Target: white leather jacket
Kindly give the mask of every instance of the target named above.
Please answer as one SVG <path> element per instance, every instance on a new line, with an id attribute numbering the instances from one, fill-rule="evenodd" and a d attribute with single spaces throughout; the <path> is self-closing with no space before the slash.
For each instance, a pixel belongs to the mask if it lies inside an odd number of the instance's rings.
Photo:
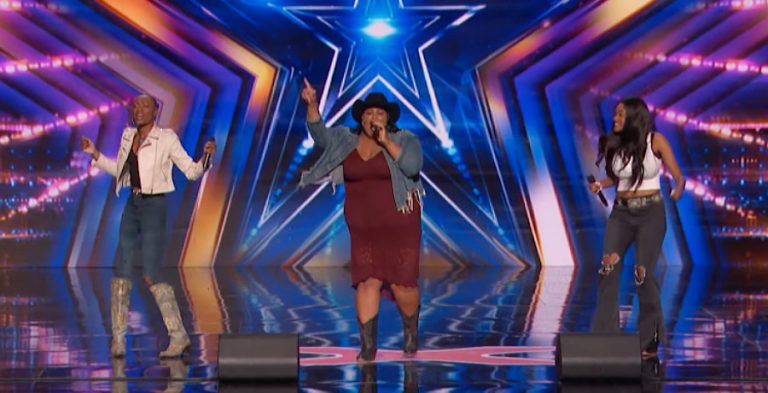
<path id="1" fill-rule="evenodd" d="M 159 194 L 171 192 L 175 189 L 172 179 L 172 167 L 174 163 L 189 180 L 196 180 L 205 172 L 201 161 L 194 162 L 185 151 L 177 135 L 173 130 L 154 126 L 137 153 L 142 194 Z M 130 175 L 126 163 L 137 129 L 128 127 L 123 132 L 116 160 L 109 159 L 104 154 L 100 154 L 98 160 L 94 161 L 94 165 L 98 168 L 117 178 L 116 194 L 124 187 L 130 187 Z"/>

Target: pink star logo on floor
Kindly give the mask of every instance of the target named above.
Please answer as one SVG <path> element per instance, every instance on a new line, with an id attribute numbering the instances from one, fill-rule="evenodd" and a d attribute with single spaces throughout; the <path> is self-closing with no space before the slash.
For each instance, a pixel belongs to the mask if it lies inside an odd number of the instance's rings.
<path id="1" fill-rule="evenodd" d="M 539 347 L 531 346 L 484 346 L 447 349 L 420 349 L 414 358 L 404 358 L 402 350 L 378 349 L 375 362 L 428 361 L 432 361 L 489 365 L 506 365 L 510 366 L 531 365 L 554 365 L 553 356 L 527 357 L 526 354 L 552 354 L 556 347 L 546 346 Z M 359 349 L 346 347 L 300 347 L 300 355 L 313 355 L 309 357 L 302 357 L 299 363 L 303 366 L 339 365 L 353 364 L 357 363 L 356 357 Z M 523 356 L 508 356 L 518 354 Z"/>

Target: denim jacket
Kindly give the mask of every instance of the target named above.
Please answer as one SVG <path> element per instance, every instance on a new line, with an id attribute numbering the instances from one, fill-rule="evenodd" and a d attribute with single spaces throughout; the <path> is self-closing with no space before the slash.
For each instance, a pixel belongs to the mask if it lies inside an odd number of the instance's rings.
<path id="1" fill-rule="evenodd" d="M 323 152 L 313 167 L 302 174 L 299 186 L 303 187 L 309 184 L 316 184 L 330 181 L 333 191 L 336 185 L 344 181 L 342 162 L 357 148 L 359 136 L 346 126 L 325 127 L 325 123 L 321 120 L 316 122 L 308 122 L 307 127 L 317 147 L 322 148 Z M 421 183 L 419 172 L 423 163 L 423 156 L 420 143 L 417 136 L 407 131 L 402 130 L 398 132 L 389 134 L 390 139 L 401 147 L 400 155 L 395 160 L 384 148 L 382 152 L 385 156 L 390 171 L 395 202 L 398 210 L 403 213 L 410 213 L 413 209 L 413 198 L 417 198 L 420 205 L 425 191 Z"/>

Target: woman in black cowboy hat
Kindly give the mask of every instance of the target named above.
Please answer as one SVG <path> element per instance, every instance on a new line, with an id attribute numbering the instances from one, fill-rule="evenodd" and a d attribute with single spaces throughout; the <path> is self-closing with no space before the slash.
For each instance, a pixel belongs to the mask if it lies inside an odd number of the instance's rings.
<path id="1" fill-rule="evenodd" d="M 363 100 L 357 100 L 352 106 L 352 114 L 358 125 L 353 129 L 342 126 L 327 128 L 321 119 L 315 90 L 306 80 L 301 96 L 307 105 L 307 118 L 308 128 L 317 146 L 325 151 L 314 167 L 302 175 L 301 186 L 330 177 L 333 184 L 345 183 L 345 218 L 350 232 L 352 285 L 356 290 L 356 308 L 361 337 L 361 348 L 358 361 L 373 361 L 376 354 L 377 319 L 382 288 L 391 289 L 403 320 L 404 342 L 404 354 L 409 357 L 416 355 L 419 306 L 418 282 L 421 230 L 421 198 L 424 192 L 419 175 L 423 160 L 420 142 L 414 134 L 397 128 L 395 124 L 401 111 L 397 103 L 388 101 L 382 93 L 371 93 Z"/>

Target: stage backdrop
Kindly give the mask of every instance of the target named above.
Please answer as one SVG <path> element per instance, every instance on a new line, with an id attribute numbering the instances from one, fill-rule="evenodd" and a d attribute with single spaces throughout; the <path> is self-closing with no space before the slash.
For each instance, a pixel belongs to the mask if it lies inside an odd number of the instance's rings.
<path id="1" fill-rule="evenodd" d="M 597 137 L 609 129 L 614 106 L 621 97 L 642 96 L 652 107 L 657 129 L 669 139 L 688 180 L 687 192 L 679 202 L 666 201 L 669 224 L 661 262 L 668 265 L 748 263 L 765 254 L 765 151 L 768 110 L 768 4 L 763 1 L 539 0 L 454 1 L 450 0 L 333 0 L 37 1 L 0 1 L 0 264 L 13 267 L 44 266 L 68 267 L 109 266 L 115 261 L 119 220 L 127 193 L 116 196 L 114 179 L 94 169 L 79 148 L 80 136 L 92 138 L 103 153 L 114 158 L 128 116 L 124 105 L 137 94 L 151 94 L 162 102 L 159 125 L 174 128 L 189 152 L 197 158 L 207 137 L 214 137 L 219 145 L 214 168 L 199 182 L 189 182 L 175 169 L 176 192 L 170 196 L 168 266 L 344 265 L 348 260 L 348 239 L 342 211 L 344 191 L 320 185 L 297 189 L 297 178 L 319 155 L 307 133 L 299 93 L 304 77 L 317 87 L 326 124 L 354 124 L 349 112 L 353 101 L 378 90 L 402 106 L 400 126 L 419 135 L 424 152 L 423 262 L 435 265 L 598 265 L 607 210 L 587 190 L 584 176 L 601 172 L 594 166 Z"/>

